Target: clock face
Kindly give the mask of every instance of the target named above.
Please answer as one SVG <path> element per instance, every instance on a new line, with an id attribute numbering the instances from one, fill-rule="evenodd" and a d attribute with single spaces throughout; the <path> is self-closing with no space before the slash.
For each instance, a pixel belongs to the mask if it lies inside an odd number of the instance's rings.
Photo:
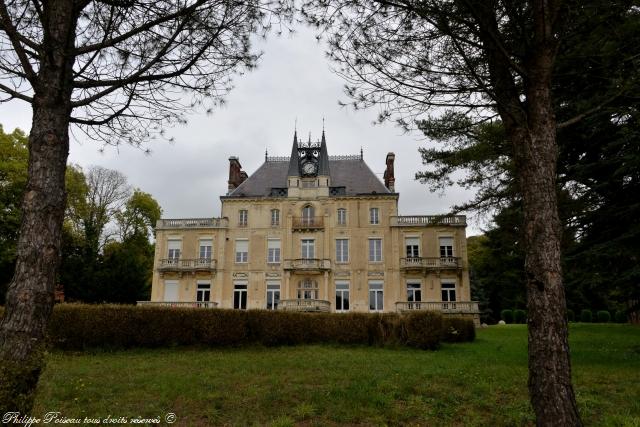
<path id="1" fill-rule="evenodd" d="M 315 174 L 316 170 L 316 166 L 315 163 L 311 162 L 305 162 L 302 167 L 303 173 L 308 175 Z"/>

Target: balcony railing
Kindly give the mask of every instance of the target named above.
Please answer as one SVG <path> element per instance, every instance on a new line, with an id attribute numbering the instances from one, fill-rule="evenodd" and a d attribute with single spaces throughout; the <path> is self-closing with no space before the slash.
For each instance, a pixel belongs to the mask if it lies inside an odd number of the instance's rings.
<path id="1" fill-rule="evenodd" d="M 292 217 L 292 230 L 309 230 L 324 229 L 324 224 L 323 217 Z"/>
<path id="2" fill-rule="evenodd" d="M 219 304 L 216 302 L 208 302 L 188 301 L 184 302 L 160 301 L 137 301 L 137 305 L 141 306 L 150 307 L 164 307 L 187 308 L 216 308 Z"/>
<path id="3" fill-rule="evenodd" d="M 391 216 L 391 226 L 418 226 L 441 225 L 462 226 L 466 226 L 466 216 L 462 215 L 444 216 L 446 215 L 429 215 L 425 216 Z"/>
<path id="4" fill-rule="evenodd" d="M 331 269 L 331 259 L 308 259 L 302 258 L 300 259 L 284 259 L 283 266 L 284 270 L 316 271 L 322 271 Z"/>
<path id="5" fill-rule="evenodd" d="M 396 302 L 396 310 L 399 312 L 419 310 L 428 311 L 436 311 L 448 314 L 476 314 L 480 313 L 478 303 L 477 301 L 457 301 L 453 302 Z"/>
<path id="6" fill-rule="evenodd" d="M 228 228 L 228 218 L 190 218 L 186 219 L 159 219 L 156 224 L 156 229 L 164 229 L 187 228 Z"/>
<path id="7" fill-rule="evenodd" d="M 216 260 L 208 258 L 185 259 L 181 258 L 170 258 L 166 259 L 161 259 L 158 266 L 158 271 L 212 271 L 216 269 Z"/>
<path id="8" fill-rule="evenodd" d="M 330 302 L 325 300 L 311 299 L 289 299 L 287 300 L 280 300 L 278 307 L 279 310 L 295 311 L 314 312 L 330 312 Z"/>
<path id="9" fill-rule="evenodd" d="M 458 257 L 414 257 L 410 258 L 400 258 L 400 268 L 405 270 L 420 269 L 458 269 L 462 268 L 462 260 Z"/>

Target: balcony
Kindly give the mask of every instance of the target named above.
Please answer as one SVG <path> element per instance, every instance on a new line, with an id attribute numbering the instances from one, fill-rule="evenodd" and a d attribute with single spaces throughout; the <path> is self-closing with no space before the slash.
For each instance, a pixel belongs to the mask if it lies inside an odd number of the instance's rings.
<path id="1" fill-rule="evenodd" d="M 156 224 L 156 230 L 165 229 L 198 228 L 202 229 L 213 228 L 228 228 L 228 218 L 189 218 L 185 219 L 159 219 Z"/>
<path id="2" fill-rule="evenodd" d="M 310 273 L 318 273 L 330 270 L 331 268 L 331 263 L 330 259 L 310 259 L 303 258 L 299 259 L 284 259 L 283 266 L 284 270 L 303 272 Z"/>
<path id="3" fill-rule="evenodd" d="M 394 227 L 408 226 L 417 227 L 438 225 L 459 226 L 466 226 L 466 216 L 462 215 L 454 215 L 450 216 L 442 215 L 429 215 L 425 216 L 391 216 L 391 226 Z"/>
<path id="4" fill-rule="evenodd" d="M 325 300 L 311 299 L 289 299 L 287 300 L 280 300 L 278 307 L 279 310 L 289 311 L 310 312 L 330 312 L 330 302 Z"/>
<path id="5" fill-rule="evenodd" d="M 434 311 L 449 315 L 479 315 L 480 311 L 477 301 L 457 301 L 453 302 L 396 302 L 396 311 L 399 312 L 426 311 Z"/>
<path id="6" fill-rule="evenodd" d="M 210 309 L 218 307 L 218 303 L 209 301 L 205 302 L 188 301 L 184 302 L 158 301 L 137 301 L 137 306 L 152 307 L 162 307 L 185 308 L 208 308 Z"/>
<path id="7" fill-rule="evenodd" d="M 292 231 L 311 231 L 324 229 L 324 224 L 323 217 L 292 217 Z"/>
<path id="8" fill-rule="evenodd" d="M 181 273 L 188 272 L 193 273 L 201 271 L 204 272 L 211 272 L 216 270 L 216 260 L 208 258 L 185 259 L 181 258 L 170 258 L 166 259 L 160 259 L 157 270 L 161 272 L 176 272 Z"/>
<path id="9" fill-rule="evenodd" d="M 462 259 L 458 257 L 414 257 L 410 258 L 400 258 L 400 268 L 405 271 L 420 271 L 435 270 L 458 269 L 462 269 Z"/>

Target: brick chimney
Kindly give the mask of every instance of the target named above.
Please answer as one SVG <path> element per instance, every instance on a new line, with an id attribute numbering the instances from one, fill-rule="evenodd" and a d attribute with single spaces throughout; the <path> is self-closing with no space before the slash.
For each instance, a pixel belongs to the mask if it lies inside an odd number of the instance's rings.
<path id="1" fill-rule="evenodd" d="M 234 190 L 247 178 L 247 174 L 243 171 L 238 157 L 233 156 L 229 158 L 229 170 L 228 191 L 227 195 Z"/>
<path id="2" fill-rule="evenodd" d="M 395 155 L 393 152 L 389 152 L 386 157 L 386 169 L 384 173 L 384 184 L 391 192 L 395 192 L 395 188 L 394 165 Z"/>

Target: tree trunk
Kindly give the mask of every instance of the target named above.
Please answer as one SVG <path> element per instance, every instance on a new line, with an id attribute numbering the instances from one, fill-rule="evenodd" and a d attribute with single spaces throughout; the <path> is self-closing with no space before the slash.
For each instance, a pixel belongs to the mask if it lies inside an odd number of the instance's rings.
<path id="1" fill-rule="evenodd" d="M 527 101 L 527 127 L 520 126 L 512 134 L 519 182 L 523 199 L 526 285 L 527 290 L 529 366 L 529 388 L 531 400 L 538 426 L 581 426 L 571 379 L 571 368 L 566 315 L 566 306 L 561 267 L 561 223 L 558 215 L 556 177 L 558 150 L 556 139 L 556 126 L 551 95 L 551 81 L 554 51 L 541 44 L 530 60 L 526 91 Z"/>
<path id="2" fill-rule="evenodd" d="M 34 87 L 33 118 L 29 141 L 28 179 L 22 205 L 22 222 L 17 247 L 17 260 L 14 274 L 7 293 L 5 313 L 0 325 L 0 359 L 2 363 L 0 373 L 0 412 L 15 411 L 28 412 L 32 405 L 35 388 L 43 365 L 42 354 L 44 347 L 43 340 L 53 306 L 55 282 L 60 259 L 61 233 L 65 207 L 65 175 L 69 144 L 68 130 L 71 110 L 72 76 L 73 58 L 71 54 L 75 36 L 76 16 L 72 0 L 44 2 L 45 31 L 44 42 L 45 47 Z"/>

